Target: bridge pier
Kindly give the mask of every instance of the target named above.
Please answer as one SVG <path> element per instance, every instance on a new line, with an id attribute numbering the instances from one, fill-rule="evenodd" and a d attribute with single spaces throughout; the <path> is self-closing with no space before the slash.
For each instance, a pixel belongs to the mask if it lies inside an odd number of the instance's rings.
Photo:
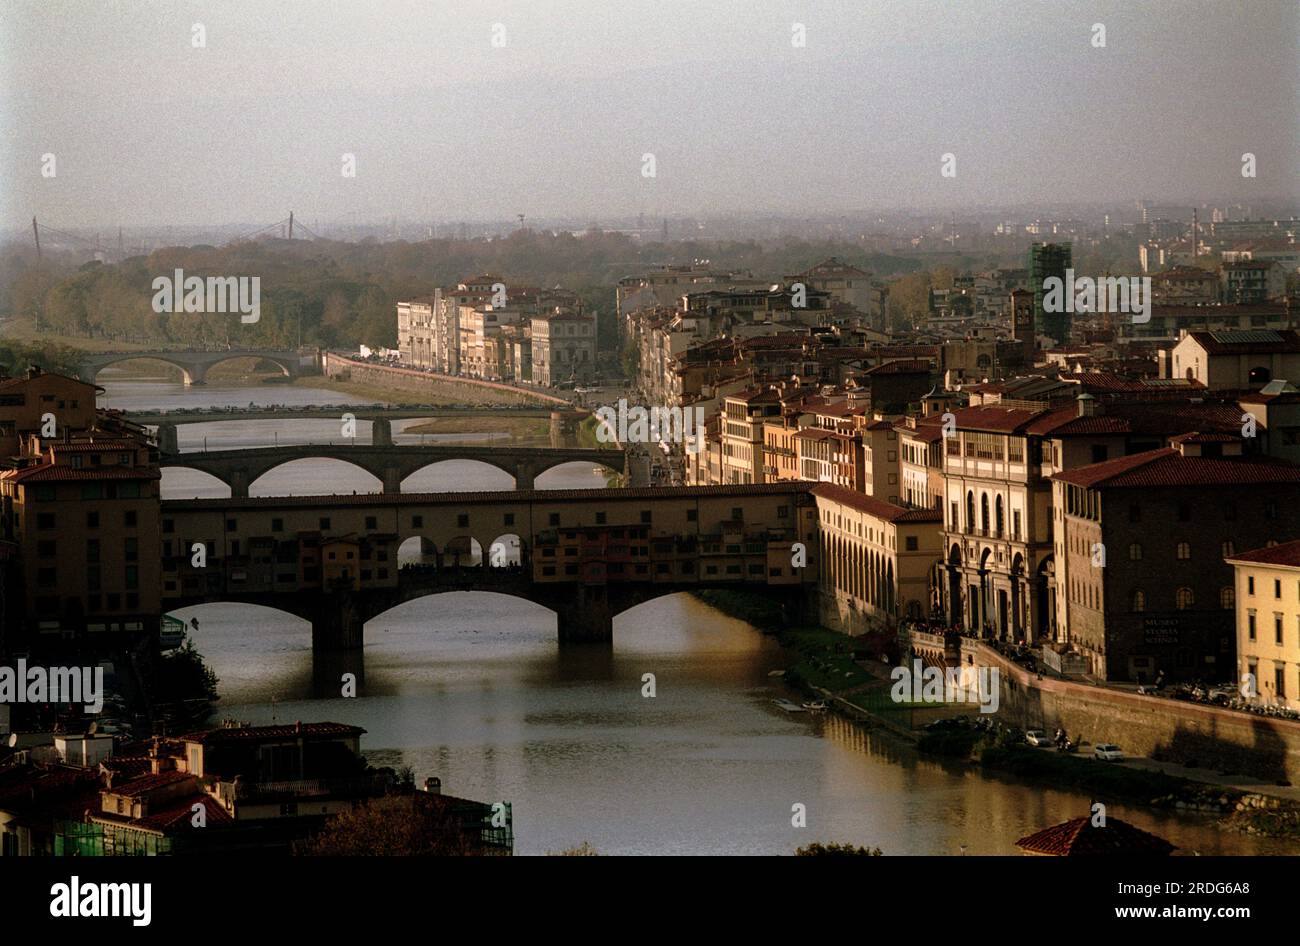
<path id="1" fill-rule="evenodd" d="M 202 386 L 206 384 L 206 375 L 208 366 L 200 363 L 196 363 L 183 368 L 184 382 L 187 387 L 192 386 Z"/>
<path id="2" fill-rule="evenodd" d="M 525 461 L 521 461 L 516 465 L 515 474 L 515 488 L 518 490 L 531 490 L 535 489 L 535 485 L 536 473 L 533 465 Z"/>
<path id="3" fill-rule="evenodd" d="M 394 446 L 391 421 L 386 418 L 377 418 L 372 421 L 371 435 L 371 441 L 373 446 Z"/>
<path id="4" fill-rule="evenodd" d="M 399 494 L 401 491 L 402 472 L 399 468 L 388 467 L 383 470 L 382 477 L 382 492 L 385 494 Z"/>
<path id="5" fill-rule="evenodd" d="M 231 489 L 231 499 L 241 498 L 249 498 L 249 476 L 247 470 L 233 470 L 230 476 L 229 484 Z"/>
<path id="6" fill-rule="evenodd" d="M 180 452 L 178 444 L 178 430 L 175 424 L 166 423 L 157 425 L 157 440 L 159 448 L 162 453 L 176 454 Z"/>
<path id="7" fill-rule="evenodd" d="M 328 590 L 318 595 L 314 604 L 312 616 L 312 637 L 314 653 L 333 653 L 360 650 L 364 644 L 364 627 L 365 617 L 360 596 L 350 590 Z"/>
<path id="8" fill-rule="evenodd" d="M 569 586 L 566 598 L 552 608 L 556 611 L 559 640 L 563 644 L 584 644 L 593 643 L 612 644 L 612 631 L 613 615 L 605 586 Z"/>

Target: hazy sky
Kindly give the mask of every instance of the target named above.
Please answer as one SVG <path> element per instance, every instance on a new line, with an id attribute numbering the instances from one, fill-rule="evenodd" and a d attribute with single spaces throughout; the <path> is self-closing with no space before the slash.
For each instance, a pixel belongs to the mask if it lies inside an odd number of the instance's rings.
<path id="1" fill-rule="evenodd" d="M 576 215 L 596 220 L 626 213 L 850 212 L 871 207 L 1212 197 L 1251 201 L 1300 191 L 1300 5 L 1294 0 L 1064 2 L 872 0 L 557 0 L 450 2 L 427 0 L 148 2 L 6 0 L 0 7 L 0 208 L 6 228 L 36 215 L 54 226 L 271 222 L 294 208 L 303 220 L 393 216 L 439 220 Z M 1258 178 L 1241 178 L 1241 154 L 1257 155 Z M 944 152 L 956 155 L 956 179 L 939 175 Z M 40 176 L 45 153 L 56 154 L 57 177 Z M 642 154 L 655 154 L 656 178 L 642 176 Z M 356 178 L 341 175 L 344 153 L 356 155 Z M 1105 49 L 1092 46 L 1093 23 L 1105 24 Z M 806 26 L 806 48 L 792 46 L 794 23 Z M 191 45 L 196 22 L 205 27 L 206 49 Z M 492 46 L 494 24 L 505 27 L 505 47 Z"/>

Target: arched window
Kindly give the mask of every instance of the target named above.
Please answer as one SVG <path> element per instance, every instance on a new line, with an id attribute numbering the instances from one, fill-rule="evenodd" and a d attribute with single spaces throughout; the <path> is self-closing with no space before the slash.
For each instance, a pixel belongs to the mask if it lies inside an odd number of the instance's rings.
<path id="1" fill-rule="evenodd" d="M 1143 551 L 1141 543 L 1132 543 L 1129 547 L 1129 558 L 1134 561 L 1141 560 L 1143 556 Z"/>
<path id="2" fill-rule="evenodd" d="M 1271 372 L 1267 367 L 1259 366 L 1254 368 L 1250 369 L 1248 376 L 1248 383 L 1252 385 L 1257 384 L 1263 385 L 1268 383 L 1271 379 Z"/>
<path id="3" fill-rule="evenodd" d="M 966 499 L 966 524 L 968 529 L 973 531 L 975 527 L 975 512 L 973 491 L 968 491 Z"/>
<path id="4" fill-rule="evenodd" d="M 1190 560 L 1190 545 L 1186 542 L 1179 542 L 1177 545 L 1177 558 L 1180 560 Z"/>
<path id="5" fill-rule="evenodd" d="M 1235 604 L 1235 589 L 1231 586 L 1223 586 L 1220 592 L 1220 603 L 1222 608 L 1227 609 L 1232 609 Z"/>
<path id="6" fill-rule="evenodd" d="M 990 525 L 990 517 L 988 497 L 988 493 L 982 493 L 981 498 L 981 528 L 986 535 L 988 533 Z"/>
<path id="7" fill-rule="evenodd" d="M 999 537 L 1003 534 L 1004 528 L 1004 510 L 1002 497 L 1000 495 L 996 497 L 995 506 L 995 525 L 996 533 Z"/>
<path id="8" fill-rule="evenodd" d="M 1182 587 L 1177 590 L 1176 597 L 1176 606 L 1179 610 L 1188 609 L 1194 605 L 1194 594 L 1192 588 Z"/>
<path id="9" fill-rule="evenodd" d="M 1132 612 L 1141 612 L 1145 610 L 1145 594 L 1140 590 L 1136 590 L 1132 593 L 1131 606 Z"/>

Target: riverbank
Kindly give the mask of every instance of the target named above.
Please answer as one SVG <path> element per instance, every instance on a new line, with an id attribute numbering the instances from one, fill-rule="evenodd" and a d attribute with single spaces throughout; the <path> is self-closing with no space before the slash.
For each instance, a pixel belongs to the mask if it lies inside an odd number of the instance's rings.
<path id="1" fill-rule="evenodd" d="M 403 434 L 427 434 L 445 437 L 456 434 L 506 434 L 512 442 L 522 445 L 547 446 L 561 446 L 551 442 L 549 418 L 527 417 L 520 418 L 505 416 L 478 416 L 474 417 L 439 417 L 408 426 L 403 429 Z"/>
<path id="2" fill-rule="evenodd" d="M 762 597 L 739 591 L 696 591 L 695 596 L 716 609 L 775 635 L 780 645 L 796 658 L 783 674 L 784 682 L 804 695 L 825 700 L 829 710 L 849 719 L 880 727 L 914 745 L 919 753 L 995 777 L 1009 778 L 1143 807 L 1219 816 L 1216 822 L 1223 829 L 1300 842 L 1300 801 L 1288 797 L 1294 790 L 1260 783 L 1247 789 L 1227 783 L 1225 775 L 1197 769 L 1194 778 L 1172 773 L 1158 763 L 1136 760 L 1114 763 L 1028 746 L 1018 730 L 987 731 L 973 727 L 924 728 L 928 722 L 969 713 L 969 707 L 959 704 L 920 704 L 895 701 L 891 694 L 890 665 L 880 661 L 875 646 L 821 626 L 782 627 L 778 609 Z"/>

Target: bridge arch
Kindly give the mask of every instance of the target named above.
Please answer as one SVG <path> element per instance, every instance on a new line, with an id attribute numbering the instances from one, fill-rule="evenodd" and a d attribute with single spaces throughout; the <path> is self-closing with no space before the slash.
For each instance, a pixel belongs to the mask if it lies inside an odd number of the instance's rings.
<path id="1" fill-rule="evenodd" d="M 612 457 L 609 461 L 595 457 L 589 459 L 572 459 L 538 460 L 533 466 L 533 473 L 537 489 L 560 489 L 573 487 L 565 483 L 556 484 L 555 481 L 581 471 L 593 471 L 595 467 L 599 467 L 614 475 L 624 475 L 623 464 Z M 602 488 L 607 485 L 604 481 L 592 483 L 590 487 L 579 488 Z"/>
<path id="2" fill-rule="evenodd" d="M 273 354 L 238 352 L 231 352 L 228 356 L 209 361 L 201 371 L 204 376 L 211 372 L 213 368 L 233 360 L 251 360 L 258 364 L 265 362 L 275 365 L 285 378 L 294 378 L 296 366 L 285 359 Z"/>
<path id="3" fill-rule="evenodd" d="M 284 475 L 287 468 L 300 464 L 316 464 L 332 468 L 335 473 L 341 473 L 345 467 L 365 474 L 373 483 L 364 488 L 349 487 L 353 493 L 382 493 L 383 483 L 380 475 L 363 463 L 343 456 L 327 455 L 323 456 L 288 457 L 274 463 L 249 470 L 248 495 L 273 495 L 278 496 L 291 495 L 332 495 L 345 493 L 345 489 L 329 482 L 329 477 L 318 477 L 323 480 L 318 487 L 297 488 L 289 490 L 266 493 L 267 488 L 274 489 L 274 474 Z M 272 479 L 268 485 L 268 475 Z"/>
<path id="4" fill-rule="evenodd" d="M 473 490 L 471 491 L 506 491 L 516 488 L 516 470 L 513 464 L 499 463 L 468 455 L 462 458 L 450 457 L 427 460 L 422 459 L 402 470 L 401 491 L 411 493 Z M 482 479 L 470 487 L 452 481 L 463 474 L 470 474 Z M 472 447 L 466 447 L 466 454 L 472 454 Z"/>
<path id="5" fill-rule="evenodd" d="M 527 558 L 527 550 L 525 541 L 519 534 L 511 532 L 497 536 L 488 546 L 488 552 L 487 563 L 489 567 L 496 568 L 522 567 Z"/>
<path id="6" fill-rule="evenodd" d="M 212 472 L 180 462 L 164 462 L 160 467 L 162 478 L 160 484 L 160 491 L 164 500 L 183 499 L 232 498 L 233 490 L 229 482 Z"/>
<path id="7" fill-rule="evenodd" d="M 100 373 L 106 368 L 137 361 L 165 365 L 180 371 L 184 385 L 189 387 L 202 380 L 192 365 L 168 356 L 164 353 L 121 353 L 120 356 L 105 356 L 105 360 L 99 360 L 81 370 L 81 380 L 95 384 Z"/>

